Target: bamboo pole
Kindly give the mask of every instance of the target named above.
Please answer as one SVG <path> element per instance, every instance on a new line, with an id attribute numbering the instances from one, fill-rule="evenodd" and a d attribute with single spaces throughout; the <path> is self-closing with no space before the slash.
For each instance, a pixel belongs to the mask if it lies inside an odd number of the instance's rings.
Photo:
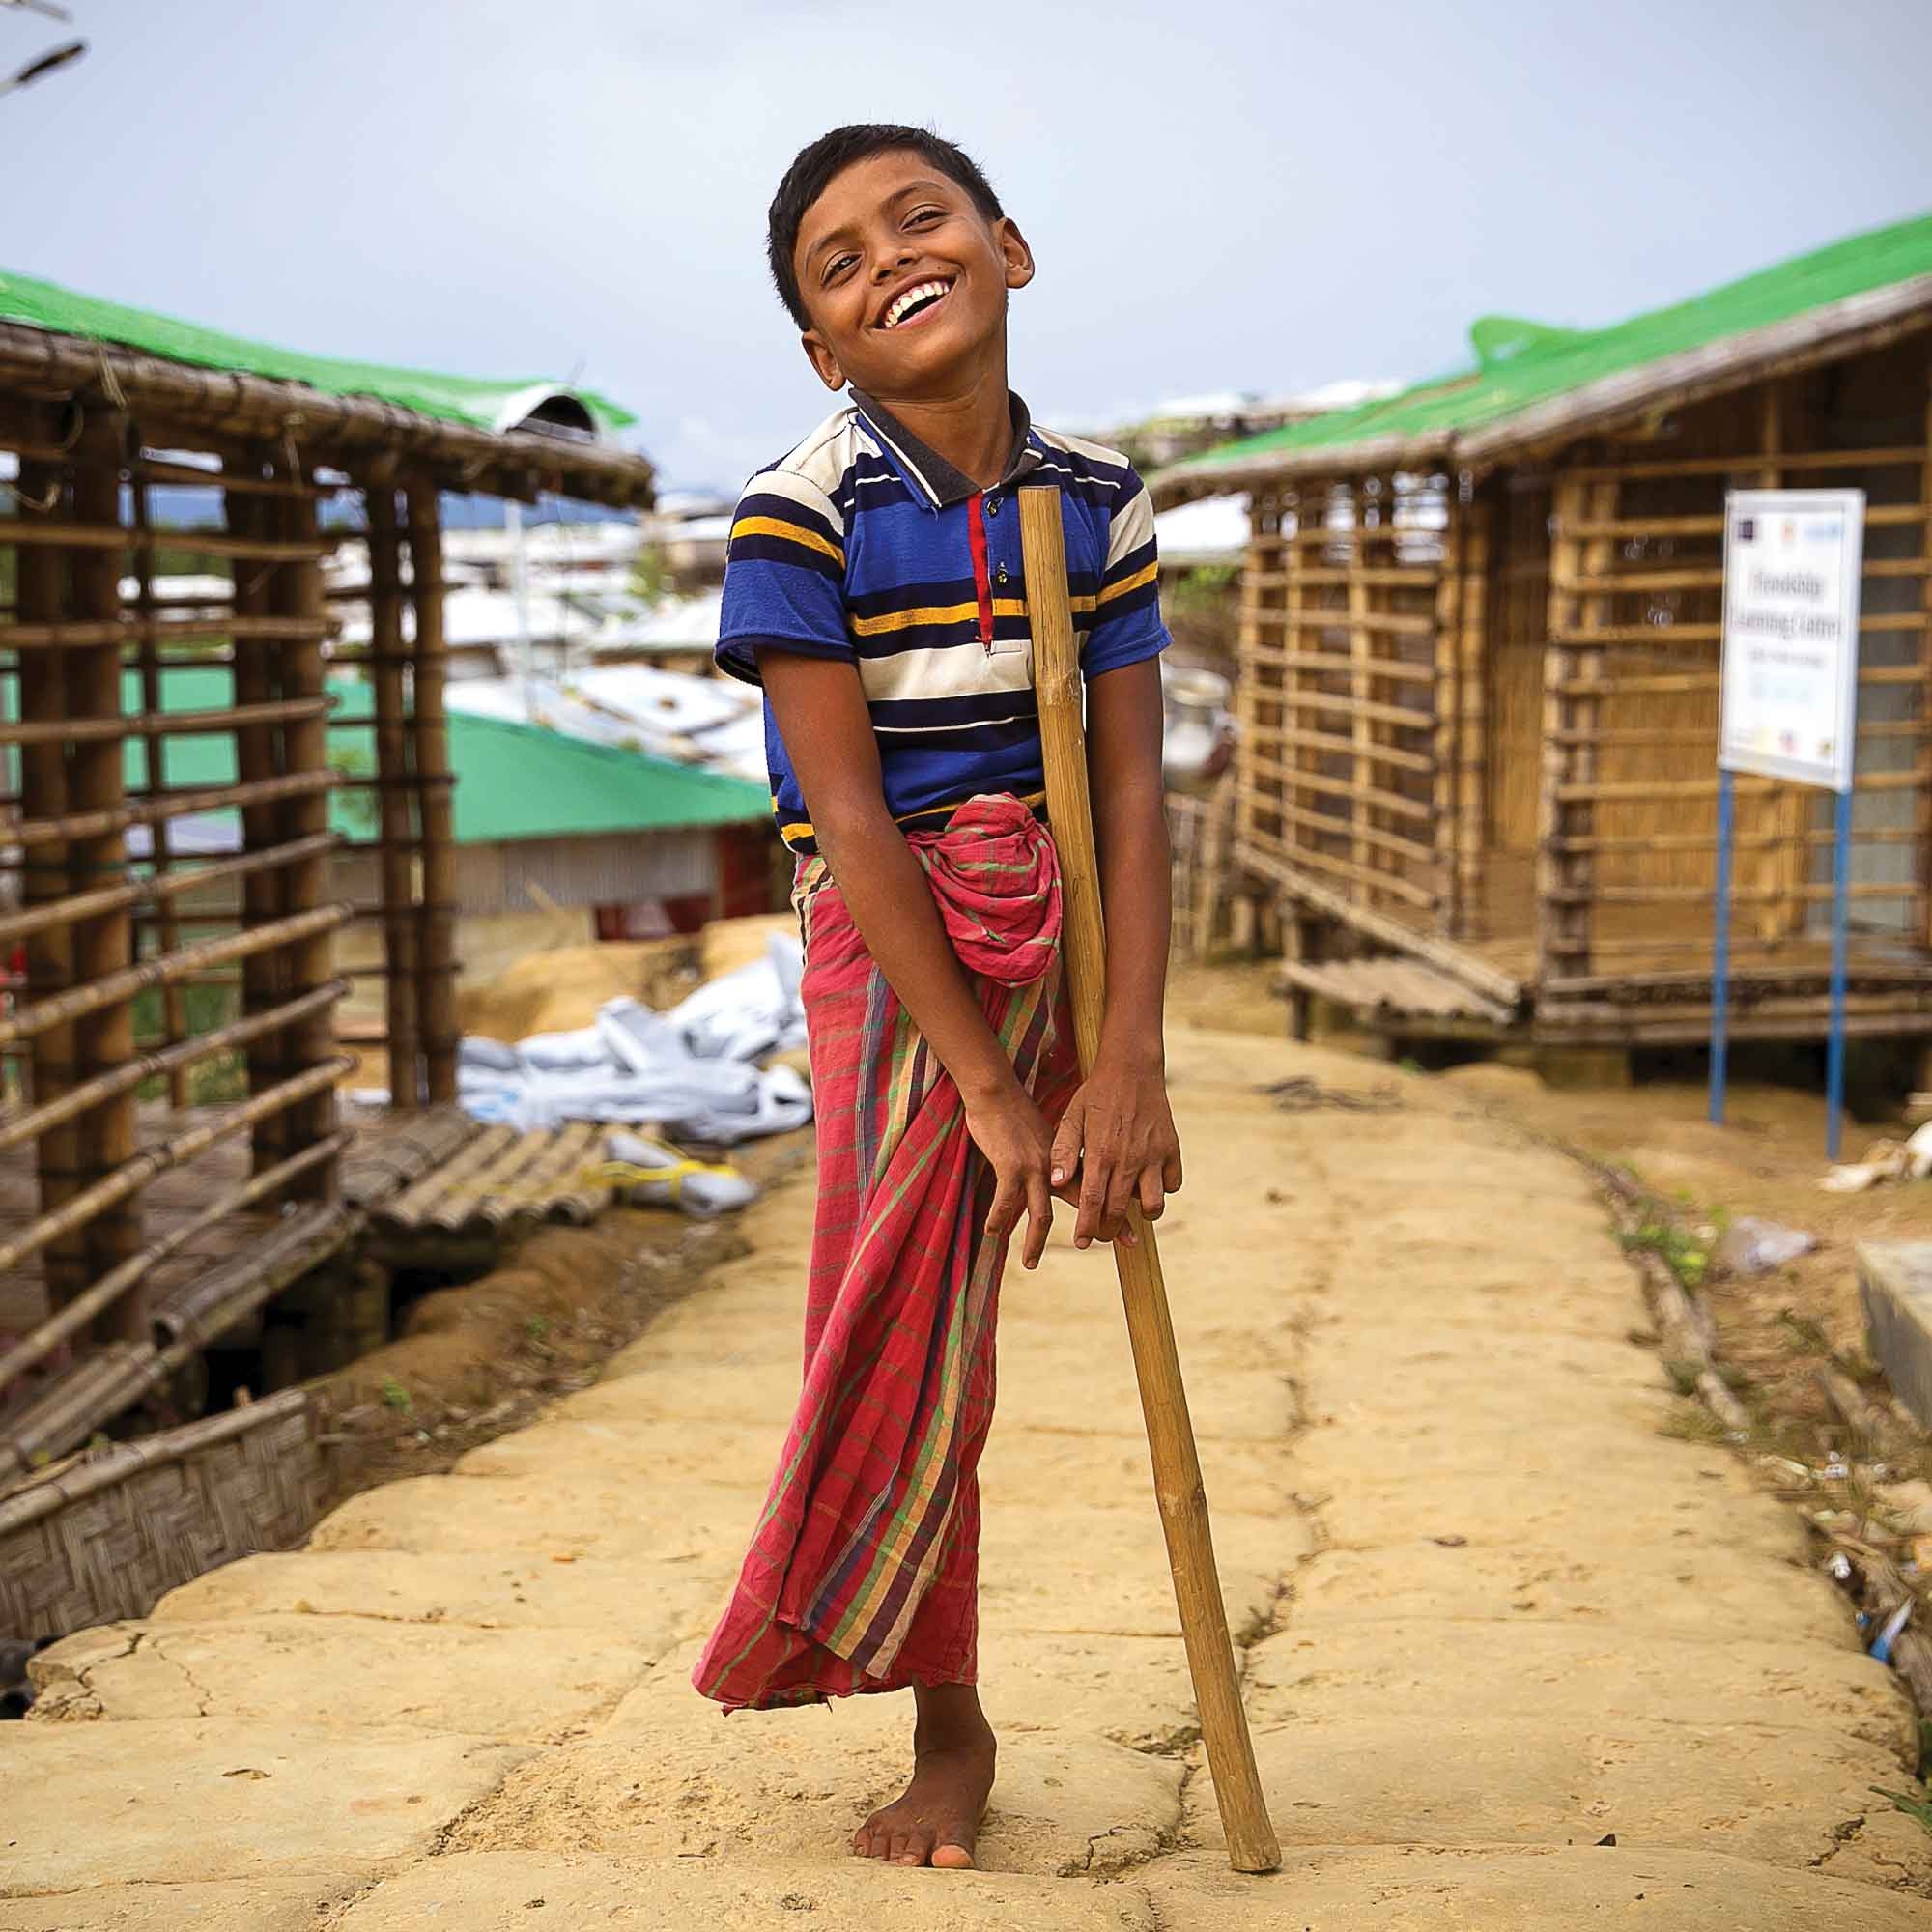
<path id="1" fill-rule="evenodd" d="M 63 1124 L 99 1100 L 136 1089 L 148 1079 L 172 1075 L 216 1054 L 243 1044 L 260 1034 L 292 1023 L 313 1006 L 330 1007 L 350 990 L 347 979 L 338 978 L 288 1007 L 268 1014 L 236 1021 L 164 1048 L 144 1053 L 88 1084 L 0 1122 L 0 1151 Z"/>
<path id="2" fill-rule="evenodd" d="M 69 805 L 66 754 L 58 738 L 22 747 L 19 760 L 21 811 L 47 821 L 59 821 Z M 56 1210 L 78 1187 L 79 1139 L 77 1109 L 47 1128 L 37 1143 L 38 1202 L 42 1212 Z M 65 574 L 60 554 L 48 548 L 16 551 L 17 597 L 23 622 L 60 622 L 65 616 Z M 72 985 L 72 938 L 65 923 L 31 934 L 26 945 L 27 1000 L 36 1002 L 60 995 Z M 27 1073 L 33 1100 L 44 1103 L 68 1094 L 74 1085 L 72 1030 L 61 1025 L 34 1037 Z M 68 714 L 60 662 L 27 658 L 17 667 L 18 699 L 21 718 L 56 726 Z M 48 839 L 41 849 L 23 849 L 19 898 L 27 911 L 60 902 L 68 890 L 66 842 Z M 86 1278 L 85 1243 L 75 1238 L 52 1245 L 43 1258 L 43 1279 L 50 1301 L 57 1306 L 80 1293 Z M 38 503 L 65 486 L 64 470 L 52 463 L 22 464 L 18 482 L 22 497 Z M 25 847 L 18 825 L 8 828 L 8 838 Z M 52 412 L 41 408 L 35 414 L 47 419 Z"/>
<path id="3" fill-rule="evenodd" d="M 0 1246 L 0 1271 L 5 1271 L 62 1235 L 87 1224 L 96 1227 L 163 1172 L 180 1167 L 219 1143 L 255 1125 L 266 1113 L 288 1109 L 354 1070 L 355 1061 L 342 1055 L 267 1089 L 246 1102 L 220 1110 L 214 1120 L 156 1142 L 99 1176 L 52 1213 L 43 1215 Z M 152 1339 L 144 1309 L 141 1334 L 117 1334 L 110 1339 L 136 1341 Z"/>
<path id="4" fill-rule="evenodd" d="M 286 845 L 212 863 L 190 871 L 181 871 L 43 903 L 16 914 L 0 915 L 0 944 L 54 926 L 70 925 L 78 921 L 116 909 L 163 904 L 177 896 L 263 869 L 289 864 L 300 858 L 333 850 L 338 841 L 334 835 L 326 833 Z"/>
<path id="5" fill-rule="evenodd" d="M 138 1142 L 134 1094 L 115 1094 L 79 1117 L 78 1202 L 134 1156 Z M 73 510 L 78 524 L 118 519 L 126 419 L 109 415 L 82 439 L 74 470 Z M 81 1083 L 127 1062 L 134 1053 L 133 991 L 130 987 L 92 1002 L 74 1016 L 74 1071 Z M 83 987 L 111 988 L 133 958 L 133 931 L 125 908 L 114 908 L 71 924 L 74 975 Z M 110 645 L 69 653 L 61 660 L 71 718 L 119 720 L 123 711 L 121 652 Z M 122 739 L 78 740 L 69 752 L 70 787 L 75 806 L 111 812 L 121 804 L 126 783 Z M 107 549 L 90 548 L 71 553 L 69 566 L 75 614 L 84 621 L 116 620 L 121 609 L 117 559 Z M 138 1210 L 117 1196 L 86 1228 L 86 1268 L 92 1279 L 138 1253 L 142 1240 Z M 70 892 L 126 862 L 125 839 L 116 833 L 73 840 L 69 849 Z M 102 1317 L 97 1339 L 143 1342 L 150 1333 L 145 1297 L 138 1286 Z"/>
<path id="6" fill-rule="evenodd" d="M 418 928 L 412 856 L 416 841 L 410 795 L 399 782 L 409 778 L 409 739 L 404 675 L 402 589 L 396 496 L 393 487 L 371 485 L 365 495 L 371 578 L 371 643 L 378 776 L 389 781 L 380 789 L 381 853 L 388 1078 L 392 1108 L 413 1111 L 424 1103 L 419 977 L 417 973 Z"/>
<path id="7" fill-rule="evenodd" d="M 233 696 L 239 712 L 253 717 L 281 698 L 276 673 L 277 645 L 266 628 L 253 639 L 237 639 L 233 647 Z M 287 1003 L 286 964 L 277 952 L 263 949 L 246 956 L 242 972 L 242 1015 L 263 1013 Z M 278 776 L 274 730 L 266 722 L 240 725 L 235 732 L 237 773 L 245 785 L 259 785 Z M 245 550 L 261 542 L 273 526 L 271 499 L 242 492 L 224 496 L 224 516 L 238 545 Z M 295 613 L 274 609 L 270 571 L 256 569 L 236 574 L 234 598 L 237 614 L 275 624 Z M 242 921 L 250 929 L 270 924 L 282 915 L 283 897 L 279 877 L 261 871 L 243 882 Z M 265 1092 L 288 1071 L 283 1037 L 270 1032 L 252 1040 L 246 1057 L 250 1094 Z M 281 841 L 281 798 L 242 808 L 243 848 L 261 852 Z M 255 1170 L 276 1165 L 288 1150 L 288 1122 L 278 1113 L 263 1118 L 251 1145 Z M 260 451 L 223 466 L 249 482 L 263 480 L 270 464 Z M 302 776 L 285 769 L 279 776 Z"/>
<path id="8" fill-rule="evenodd" d="M 327 771 L 280 775 L 250 783 L 175 790 L 163 798 L 134 802 L 110 810 L 64 812 L 50 818 L 29 818 L 6 829 L 6 840 L 14 846 L 29 848 L 123 832 L 126 828 L 191 814 L 272 802 L 296 791 L 330 789 L 340 784 L 338 774 Z"/>
<path id="9" fill-rule="evenodd" d="M 1368 795 L 1373 780 L 1371 757 L 1375 733 L 1369 707 L 1377 698 L 1372 679 L 1373 646 L 1365 624 L 1370 612 L 1371 588 L 1366 580 L 1367 567 L 1363 538 L 1365 503 L 1360 484 L 1351 493 L 1353 522 L 1348 566 L 1348 607 L 1352 753 L 1350 779 L 1347 785 L 1318 787 L 1308 780 L 1309 788 L 1324 788 L 1350 795 L 1349 823 L 1352 834 L 1350 862 L 1364 883 L 1360 895 L 1365 902 L 1372 902 L 1377 871 L 1372 862 L 1372 832 L 1377 829 Z"/>
<path id="10" fill-rule="evenodd" d="M 1919 949 L 1932 948 L 1932 777 L 1919 786 L 1915 820 L 1918 847 L 1916 873 L 1920 889 L 1911 938 Z M 1918 626 L 1918 685 L 1919 764 L 1932 768 L 1932 567 L 1922 583 Z M 1921 520 L 1921 555 L 1932 566 L 1932 350 L 1926 356 L 1925 456 L 1919 472 L 1918 508 Z M 1932 1078 L 1932 1046 L 1927 1047 L 1918 1084 L 1922 1089 Z"/>
<path id="11" fill-rule="evenodd" d="M 293 771 L 327 769 L 326 675 L 321 641 L 305 637 L 279 643 L 281 690 L 285 700 L 306 707 L 285 721 L 281 728 L 283 769 Z M 323 903 L 328 889 L 330 855 L 321 842 L 328 834 L 329 793 L 294 794 L 279 807 L 282 844 L 307 848 L 278 870 L 285 918 L 312 911 Z M 321 924 L 291 944 L 286 956 L 286 993 L 298 999 L 327 983 L 331 976 L 334 926 Z M 327 1060 L 333 1048 L 331 1009 L 313 1009 L 283 1033 L 283 1066 L 290 1071 L 313 1067 Z M 277 615 L 312 620 L 323 611 L 320 565 L 311 560 L 277 571 L 270 589 Z M 332 1139 L 338 1127 L 338 1106 L 333 1087 L 317 1092 L 286 1117 L 286 1143 L 290 1151 Z M 292 494 L 270 499 L 266 506 L 282 538 L 296 548 L 315 545 L 318 516 L 313 497 Z M 333 1159 L 300 1173 L 296 1193 L 302 1199 L 332 1202 L 339 1198 L 339 1171 Z M 294 465 L 284 481 L 305 482 Z"/>
<path id="12" fill-rule="evenodd" d="M 335 903 L 259 927 L 185 946 L 177 952 L 148 960 L 52 996 L 0 1018 L 0 1045 L 32 1037 L 50 1028 L 90 1015 L 139 992 L 229 961 L 242 960 L 307 936 L 313 931 L 345 923 L 353 915 L 347 903 Z"/>
<path id="13" fill-rule="evenodd" d="M 1462 554 L 1468 506 L 1462 503 L 1452 485 L 1447 503 L 1442 557 L 1436 573 L 1428 673 L 1433 684 L 1435 724 L 1431 743 L 1429 775 L 1435 821 L 1434 872 L 1436 895 L 1435 922 L 1437 932 L 1452 939 L 1462 928 L 1458 906 L 1460 873 L 1457 862 L 1461 823 L 1458 811 L 1458 732 L 1462 668 L 1460 653 L 1463 578 Z"/>
<path id="14" fill-rule="evenodd" d="M 0 745 L 38 743 L 55 740 L 71 743 L 111 738 L 118 742 L 129 736 L 144 737 L 226 734 L 242 725 L 327 716 L 332 701 L 327 697 L 243 708 L 169 714 L 144 696 L 144 711 L 108 720 L 66 720 L 56 723 L 0 724 Z M 166 795 L 167 786 L 155 777 L 161 763 L 157 757 L 149 767 L 150 783 L 131 792 L 133 796 Z M 143 649 L 140 665 L 144 682 L 151 668 L 157 673 L 161 667 Z"/>
<path id="15" fill-rule="evenodd" d="M 1490 497 L 1477 495 L 1463 508 L 1459 554 L 1461 582 L 1457 650 L 1459 666 L 1456 737 L 1458 838 L 1457 923 L 1452 938 L 1471 938 L 1485 930 L 1484 862 L 1489 837 L 1488 761 L 1486 747 L 1491 665 L 1489 595 L 1492 576 L 1493 508 Z"/>
<path id="16" fill-rule="evenodd" d="M 0 632 L 0 648 L 14 650 L 82 648 L 110 643 L 119 645 L 152 639 L 158 647 L 181 639 L 237 638 L 277 639 L 299 628 L 303 634 L 327 638 L 337 627 L 330 619 L 296 626 L 289 621 L 233 615 L 231 600 L 172 600 L 156 597 L 150 599 L 151 611 L 158 612 L 173 608 L 193 608 L 213 614 L 185 619 L 153 615 L 139 619 L 49 621 L 10 625 Z M 198 666 L 221 662 L 213 657 L 193 657 L 186 662 Z"/>
<path id="17" fill-rule="evenodd" d="M 111 561 L 115 554 L 171 549 L 214 559 L 251 561 L 274 566 L 315 560 L 333 553 L 337 539 L 303 544 L 288 544 L 196 529 L 146 531 L 126 528 L 107 519 L 118 516 L 118 501 L 111 509 L 102 501 L 93 511 L 77 513 L 76 520 L 56 538 L 47 526 L 27 526 L 8 539 L 25 544 L 58 544 L 60 548 L 97 553 Z M 211 473 L 209 483 L 220 480 Z"/>
<path id="18" fill-rule="evenodd" d="M 339 1129 L 329 1138 L 305 1149 L 225 1192 L 99 1279 L 75 1299 L 0 1356 L 0 1387 L 45 1358 L 93 1317 L 110 1308 L 127 1291 L 144 1280 L 156 1267 L 232 1214 L 241 1212 L 336 1156 L 355 1138 L 353 1130 Z"/>
<path id="19" fill-rule="evenodd" d="M 417 963 L 421 1041 L 425 1058 L 427 1097 L 432 1104 L 457 1098 L 456 1065 L 460 1035 L 456 1005 L 455 909 L 457 891 L 444 686 L 446 667 L 440 506 L 435 483 L 417 477 L 408 484 L 407 498 L 414 612 L 414 743 L 422 849 L 422 885 Z"/>
<path id="20" fill-rule="evenodd" d="M 166 791 L 165 722 L 161 676 L 153 614 L 152 555 L 144 549 L 135 553 L 134 565 L 142 716 L 125 721 L 71 721 L 67 728 L 98 732 L 110 727 L 118 740 L 121 729 L 139 733 L 144 746 L 146 785 L 154 791 Z M 187 1033 L 185 989 L 175 983 L 163 988 L 163 1030 L 169 1046 L 181 1042 Z M 130 480 L 130 499 L 136 530 L 144 534 L 152 528 L 150 493 L 147 478 L 136 466 Z M 169 823 L 162 821 L 150 830 L 153 878 L 163 879 L 172 867 Z M 164 898 L 156 942 L 162 952 L 176 951 L 181 938 L 170 901 Z M 184 1110 L 191 1103 L 187 1074 L 185 1067 L 169 1076 L 169 1098 L 174 1109 Z"/>
<path id="21" fill-rule="evenodd" d="M 1233 1865 L 1241 1871 L 1269 1871 L 1280 1865 L 1279 1846 L 1268 1819 L 1240 1696 L 1212 1545 L 1210 1522 L 1152 1228 L 1134 1207 L 1129 1212 L 1139 1244 L 1113 1246 L 1148 1429 L 1156 1490 L 1202 1730 Z M 1050 819 L 1060 856 L 1065 891 L 1065 962 L 1082 1065 L 1091 1068 L 1099 1038 L 1105 981 L 1105 946 L 1082 722 L 1082 689 L 1067 589 L 1059 489 L 1048 485 L 1018 492 Z"/>

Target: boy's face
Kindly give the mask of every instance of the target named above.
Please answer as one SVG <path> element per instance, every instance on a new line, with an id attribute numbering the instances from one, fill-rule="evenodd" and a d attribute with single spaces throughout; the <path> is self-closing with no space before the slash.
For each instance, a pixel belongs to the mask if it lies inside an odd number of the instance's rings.
<path id="1" fill-rule="evenodd" d="M 1033 279 L 1032 253 L 1012 222 L 984 218 L 966 190 L 916 153 L 895 151 L 871 156 L 839 172 L 804 214 L 794 250 L 794 268 L 811 327 L 802 336 L 807 355 L 828 388 L 850 384 L 883 397 L 930 393 L 970 371 L 976 359 L 1002 346 L 1007 294 Z"/>

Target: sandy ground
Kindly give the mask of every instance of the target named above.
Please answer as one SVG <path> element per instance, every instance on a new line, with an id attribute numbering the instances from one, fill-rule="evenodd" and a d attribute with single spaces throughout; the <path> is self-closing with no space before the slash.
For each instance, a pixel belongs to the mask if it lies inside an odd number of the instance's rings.
<path id="1" fill-rule="evenodd" d="M 1932 1922 L 1932 1838 L 1869 1789 L 1908 1785 L 1913 1719 L 1889 1673 L 1860 1654 L 1842 1600 L 1812 1569 L 1796 1519 L 1753 1489 L 1731 1455 L 1661 1434 L 1672 1411 L 1631 1273 L 1578 1168 L 1459 1087 L 1189 1022 L 1182 995 L 1172 1065 L 1190 1175 L 1162 1237 L 1260 1760 L 1286 1862 L 1265 1880 L 1228 1872 L 1195 1729 L 1109 1258 L 1056 1241 L 1040 1273 L 1009 1282 L 1001 1337 L 1002 1417 L 987 1456 L 982 1671 L 1004 1755 L 977 1875 L 888 1871 L 841 1854 L 850 1828 L 903 1777 L 909 1714 L 896 1698 L 724 1720 L 687 1688 L 690 1661 L 742 1550 L 797 1386 L 796 1323 L 810 1189 L 783 1187 L 745 1217 L 753 1249 L 654 1322 L 596 1381 L 438 1475 L 390 1483 L 344 1503 L 302 1551 L 247 1559 L 173 1593 L 147 1621 L 76 1635 L 43 1656 L 35 1718 L 0 1733 L 0 1932 L 441 1928 L 1109 1928 L 1109 1932 L 1407 1932 L 1638 1923 L 1713 1932 L 1901 1932 Z M 1284 1079 L 1394 1095 L 1386 1111 L 1284 1107 L 1265 1090 Z"/>

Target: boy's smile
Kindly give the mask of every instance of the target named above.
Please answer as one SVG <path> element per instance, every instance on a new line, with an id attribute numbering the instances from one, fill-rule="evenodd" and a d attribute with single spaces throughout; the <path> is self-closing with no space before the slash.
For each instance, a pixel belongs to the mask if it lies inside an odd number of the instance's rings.
<path id="1" fill-rule="evenodd" d="M 936 396 L 997 367 L 1003 371 L 1007 293 L 1033 278 L 1032 253 L 1011 220 L 985 218 L 965 189 L 912 152 L 886 152 L 855 163 L 835 176 L 802 219 L 792 259 L 811 326 L 802 338 L 808 356 L 829 388 L 850 384 L 885 399 Z"/>

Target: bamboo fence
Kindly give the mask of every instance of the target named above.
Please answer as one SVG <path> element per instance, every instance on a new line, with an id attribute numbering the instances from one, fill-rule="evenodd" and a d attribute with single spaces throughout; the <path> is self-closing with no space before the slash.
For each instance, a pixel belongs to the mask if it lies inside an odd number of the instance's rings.
<path id="1" fill-rule="evenodd" d="M 384 1046 L 397 1109 L 454 1099 L 458 1042 L 451 784 L 445 710 L 440 490 L 560 488 L 619 506 L 650 499 L 642 460 L 564 440 L 469 431 L 368 403 L 55 338 L 0 327 L 0 447 L 18 467 L 0 486 L 0 1175 L 19 1175 L 0 1244 L 0 1410 L 9 1455 L 63 1440 L 180 1366 L 184 1351 L 347 1237 L 358 1215 L 342 1204 L 337 1088 L 355 1063 L 336 1053 L 333 1022 L 352 980 L 332 964 L 336 934 L 355 917 L 380 925 Z M 372 637 L 366 651 L 338 651 L 323 564 L 356 521 L 369 534 Z M 339 848 L 361 823 L 380 850 L 381 902 L 341 904 L 330 886 Z M 193 1208 L 152 1213 L 152 1182 L 190 1167 L 207 1176 Z M 218 698 L 170 702 L 186 672 L 214 677 Z M 196 823 L 239 829 L 239 848 L 186 836 Z M 343 677 L 367 681 L 367 699 L 335 716 Z M 202 1293 L 183 1264 L 214 1255 Z M 225 1161 L 246 1135 L 242 1180 Z"/>

